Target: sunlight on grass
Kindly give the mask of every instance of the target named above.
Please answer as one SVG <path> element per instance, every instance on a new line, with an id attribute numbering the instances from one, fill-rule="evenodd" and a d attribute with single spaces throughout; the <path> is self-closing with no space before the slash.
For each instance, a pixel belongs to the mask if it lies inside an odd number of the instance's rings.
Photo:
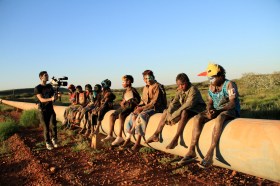
<path id="1" fill-rule="evenodd" d="M 113 142 L 107 141 L 103 142 L 102 141 L 102 146 L 107 149 L 111 148 L 111 143 Z"/>
<path id="2" fill-rule="evenodd" d="M 172 165 L 177 163 L 182 157 L 178 156 L 179 155 L 175 155 L 172 157 L 163 157 L 159 159 L 158 160 L 159 163 L 164 164 L 169 164 L 170 163 Z"/>
<path id="3" fill-rule="evenodd" d="M 67 129 L 65 132 L 66 135 L 71 136 L 75 136 L 77 132 L 73 130 Z"/>
<path id="4" fill-rule="evenodd" d="M 40 123 L 39 117 L 38 115 L 38 111 L 37 109 L 33 109 L 31 110 L 27 110 L 23 111 L 23 112 L 20 118 L 20 125 L 24 127 L 38 127 Z"/>
<path id="5" fill-rule="evenodd" d="M 5 112 L 9 112 L 14 110 L 14 107 L 8 105 L 2 104 L 0 104 L 0 111 Z"/>
<path id="6" fill-rule="evenodd" d="M 140 153 L 144 153 L 148 154 L 153 153 L 156 151 L 154 148 L 146 147 L 142 147 L 139 151 Z"/>
<path id="7" fill-rule="evenodd" d="M 156 160 L 158 161 L 158 162 L 162 164 L 168 164 L 172 159 L 168 157 L 166 157 L 168 158 L 164 157 Z"/>
<path id="8" fill-rule="evenodd" d="M 62 122 L 58 121 L 57 122 L 57 130 L 62 130 Z"/>
<path id="9" fill-rule="evenodd" d="M 185 173 L 188 172 L 186 173 L 191 173 L 191 172 L 188 168 L 187 166 L 183 166 L 183 167 L 173 170 L 172 173 L 173 175 L 177 175 L 178 174 L 184 177 L 185 177 Z"/>
<path id="10" fill-rule="evenodd" d="M 74 146 L 71 147 L 71 148 L 73 152 L 88 151 L 90 150 L 90 145 L 88 141 L 80 141 L 82 142 L 75 143 Z"/>
<path id="11" fill-rule="evenodd" d="M 61 142 L 61 146 L 65 146 L 69 144 L 70 142 L 71 144 L 71 139 L 68 137 L 62 141 Z"/>
<path id="12" fill-rule="evenodd" d="M 0 125 L 0 141 L 3 141 L 7 139 L 19 130 L 19 128 L 18 124 L 17 124 L 11 119 L 9 120 L 4 121 L 6 122 L 1 122 Z"/>
<path id="13" fill-rule="evenodd" d="M 39 142 L 35 144 L 35 148 L 31 150 L 38 151 L 45 150 L 45 142 Z"/>
<path id="14" fill-rule="evenodd" d="M 90 154 L 93 156 L 96 154 L 104 153 L 104 150 L 102 149 L 98 149 L 90 148 Z"/>
<path id="15" fill-rule="evenodd" d="M 10 153 L 10 150 L 8 146 L 8 142 L 0 142 L 0 157 Z"/>

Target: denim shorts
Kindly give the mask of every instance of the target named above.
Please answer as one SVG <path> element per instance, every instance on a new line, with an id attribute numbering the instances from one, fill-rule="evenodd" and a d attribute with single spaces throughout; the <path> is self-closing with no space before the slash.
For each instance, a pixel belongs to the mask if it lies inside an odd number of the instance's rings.
<path id="1" fill-rule="evenodd" d="M 148 123 L 150 116 L 151 116 L 156 113 L 154 109 L 150 109 L 150 110 L 143 111 L 139 114 L 136 114 L 132 113 L 131 112 L 129 121 L 126 126 L 126 130 L 127 132 L 131 132 L 137 134 L 141 134 L 139 135 L 144 136 L 145 134 L 146 127 Z M 133 118 L 135 118 L 136 117 L 135 123 L 136 121 L 135 131 L 131 131 L 133 124 Z"/>

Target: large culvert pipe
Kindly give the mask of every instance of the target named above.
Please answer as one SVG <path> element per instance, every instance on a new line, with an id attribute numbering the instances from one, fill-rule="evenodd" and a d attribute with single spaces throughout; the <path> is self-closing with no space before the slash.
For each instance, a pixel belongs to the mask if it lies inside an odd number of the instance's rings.
<path id="1" fill-rule="evenodd" d="M 0 99 L 0 103 L 4 103 L 4 104 L 12 106 L 20 109 L 23 110 L 37 109 L 38 107 L 38 105 L 34 103 L 21 102 L 5 100 L 1 99 L 3 100 Z M 63 117 L 64 111 L 66 107 L 64 106 L 54 106 L 54 109 L 56 113 L 57 120 L 62 121 L 63 121 L 64 117 L 64 115 Z"/>
<path id="2" fill-rule="evenodd" d="M 223 130 L 219 143 L 215 151 L 214 158 L 214 165 L 248 174 L 277 182 L 280 182 L 280 120 L 247 119 L 243 118 L 239 118 L 226 123 Z M 177 129 L 177 125 L 169 126 L 165 126 L 162 133 L 162 142 L 150 143 L 151 147 L 161 151 L 181 156 L 185 155 L 188 149 L 190 142 L 193 122 L 192 118 L 187 124 L 184 130 L 183 135 L 179 140 L 179 144 L 174 150 L 166 150 L 165 148 L 174 136 Z M 206 154 L 211 142 L 212 132 L 214 125 L 214 121 L 210 121 L 204 125 L 197 150 L 197 154 L 200 160 Z M 149 121 L 146 132 L 146 138 L 150 137 L 156 129 L 161 116 L 161 112 L 152 116 Z M 35 104 L 2 100 L 4 104 L 10 105 L 24 110 L 36 108 Z M 109 129 L 109 116 L 113 111 L 106 112 L 106 114 L 102 122 L 101 132 L 108 133 Z M 59 106 L 55 106 L 55 110 L 57 115 L 57 119 L 61 121 L 62 120 L 65 107 Z M 119 120 L 117 120 L 115 124 L 115 131 L 119 130 Z M 147 146 L 142 139 L 142 145 Z M 128 116 L 126 119 L 126 124 L 128 121 Z"/>

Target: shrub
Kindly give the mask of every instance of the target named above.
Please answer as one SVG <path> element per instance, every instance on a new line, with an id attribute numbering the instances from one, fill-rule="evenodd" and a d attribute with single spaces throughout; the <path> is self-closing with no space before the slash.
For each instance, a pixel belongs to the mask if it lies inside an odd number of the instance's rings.
<path id="1" fill-rule="evenodd" d="M 71 144 L 71 139 L 69 137 L 65 139 L 61 142 L 61 146 L 65 146 L 69 144 L 70 142 Z"/>
<path id="2" fill-rule="evenodd" d="M 18 96 L 16 96 L 20 98 L 21 97 L 25 98 L 28 97 L 33 97 L 34 95 L 35 94 L 27 93 L 23 93 Z"/>
<path id="3" fill-rule="evenodd" d="M 0 141 L 3 141 L 7 139 L 11 136 L 18 131 L 19 128 L 15 121 L 11 120 L 7 120 L 7 121 L 0 123 Z"/>
<path id="4" fill-rule="evenodd" d="M 274 72 L 276 73 L 264 75 L 260 74 L 249 73 L 243 74 L 242 79 L 241 77 L 240 82 L 241 86 L 252 91 L 253 91 L 257 92 L 258 90 L 267 89 L 272 89 L 276 87 L 279 87 L 280 83 L 280 73 L 278 72 Z"/>
<path id="5" fill-rule="evenodd" d="M 72 148 L 72 151 L 75 152 L 86 151 L 90 150 L 90 145 L 88 141 L 81 141 L 83 142 L 79 142 L 75 144 Z"/>
<path id="6" fill-rule="evenodd" d="M 23 111 L 23 112 L 20 119 L 20 125 L 24 127 L 38 127 L 40 122 L 39 119 L 38 115 L 38 111 L 35 109 L 31 109 L 33 110 L 27 110 Z"/>
<path id="7" fill-rule="evenodd" d="M 0 107 L 0 111 L 5 112 L 9 112 L 13 110 L 14 110 L 14 108 L 8 105 L 1 104 Z"/>

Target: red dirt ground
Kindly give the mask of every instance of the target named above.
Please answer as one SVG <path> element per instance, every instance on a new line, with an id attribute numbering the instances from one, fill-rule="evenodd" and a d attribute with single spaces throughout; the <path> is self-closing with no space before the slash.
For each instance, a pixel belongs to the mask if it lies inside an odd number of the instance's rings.
<path id="1" fill-rule="evenodd" d="M 25 129 L 14 135 L 4 142 L 8 144 L 10 153 L 0 156 L 0 185 L 212 185 L 216 184 L 221 185 L 280 185 L 277 183 L 234 171 L 213 166 L 206 170 L 200 169 L 195 163 L 180 167 L 176 167 L 176 165 L 165 163 L 169 160 L 174 159 L 173 155 L 157 151 L 143 153 L 139 152 L 132 154 L 125 150 L 123 151 L 117 149 L 104 148 L 98 151 L 94 150 L 75 152 L 73 147 L 82 137 L 78 135 L 68 135 L 67 132 L 59 130 L 59 134 L 60 144 L 68 140 L 67 144 L 51 151 L 46 150 L 41 142 L 43 141 L 42 128 Z M 17 120 L 20 116 L 19 112 L 14 111 L 10 113 L 0 113 L 2 115 L 9 115 Z"/>

